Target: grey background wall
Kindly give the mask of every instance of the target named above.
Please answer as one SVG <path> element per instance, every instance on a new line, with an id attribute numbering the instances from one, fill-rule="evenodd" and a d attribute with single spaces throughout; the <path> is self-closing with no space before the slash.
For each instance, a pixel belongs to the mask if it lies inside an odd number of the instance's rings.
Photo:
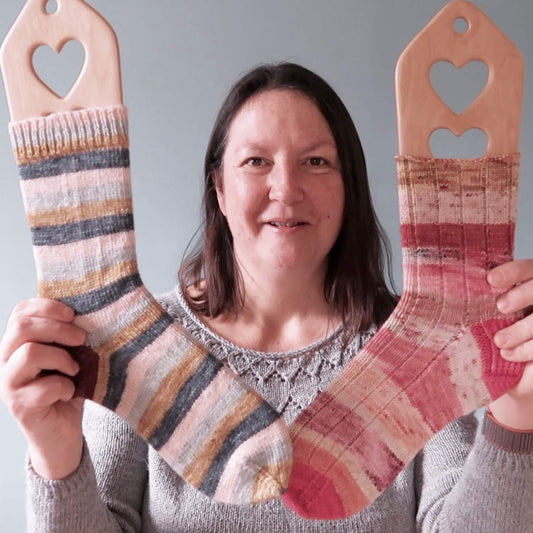
<path id="1" fill-rule="evenodd" d="M 343 98 L 357 126 L 364 146 L 376 208 L 393 245 L 395 281 L 401 288 L 401 261 L 394 159 L 397 144 L 393 76 L 395 63 L 402 49 L 447 1 L 443 0 L 329 0 L 151 0 L 90 0 L 90 4 L 104 15 L 114 27 L 120 41 L 125 102 L 129 106 L 134 197 L 139 265 L 146 285 L 156 294 L 172 287 L 184 249 L 198 225 L 202 158 L 215 114 L 229 88 L 239 75 L 260 62 L 287 60 L 299 62 L 324 76 Z M 26 224 L 7 132 L 8 112 L 2 86 L 0 96 L 0 326 L 2 330 L 14 303 L 35 294 L 35 277 L 29 232 Z M 526 65 L 526 70 L 521 149 L 523 155 L 518 220 L 516 257 L 533 256 L 529 229 L 533 224 L 533 213 L 530 204 L 533 194 L 533 88 L 529 74 L 533 72 L 533 41 L 530 36 L 533 23 L 533 3 L 528 0 L 480 0 L 476 2 L 521 49 Z M 0 405 L 0 512 L 3 532 L 24 531 L 24 439 L 5 408 Z M 436 69 L 434 81 L 455 104 L 464 107 L 474 87 L 483 87 L 485 73 L 478 63 L 458 78 L 443 67 Z M 435 137 L 433 147 L 436 155 L 466 157 L 482 155 L 485 141 L 480 132 L 463 137 L 459 143 L 441 134 Z M 39 57 L 38 67 L 63 91 L 70 84 L 70 73 L 82 56 L 71 50 L 58 57 Z M 25 2 L 21 0 L 0 2 L 0 38 L 4 36 Z"/>

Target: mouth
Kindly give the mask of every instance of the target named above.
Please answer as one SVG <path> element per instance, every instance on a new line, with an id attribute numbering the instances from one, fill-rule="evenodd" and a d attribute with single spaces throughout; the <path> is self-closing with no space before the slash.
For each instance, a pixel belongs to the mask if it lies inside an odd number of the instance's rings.
<path id="1" fill-rule="evenodd" d="M 301 226 L 306 224 L 303 222 L 292 222 L 286 221 L 288 222 L 280 221 L 272 221 L 268 222 L 268 224 L 273 227 L 280 228 L 291 228 Z"/>

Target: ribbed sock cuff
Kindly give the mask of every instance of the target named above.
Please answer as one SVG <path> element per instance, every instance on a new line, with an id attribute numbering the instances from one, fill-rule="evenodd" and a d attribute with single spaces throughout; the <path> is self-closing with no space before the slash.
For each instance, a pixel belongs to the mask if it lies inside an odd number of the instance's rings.
<path id="1" fill-rule="evenodd" d="M 10 123 L 9 127 L 12 146 L 16 161 L 19 166 L 71 154 L 97 150 L 102 149 L 127 148 L 129 144 L 128 135 L 128 121 L 127 108 L 123 106 L 104 108 L 85 109 L 62 113 L 56 113 L 46 116 Z"/>
<path id="2" fill-rule="evenodd" d="M 478 187 L 482 186 L 487 191 L 493 190 L 500 191 L 515 192 L 518 184 L 518 173 L 521 157 L 520 153 L 509 154 L 469 159 L 437 158 L 424 158 L 404 155 L 395 157 L 400 185 L 412 184 L 418 186 L 427 182 L 437 184 L 441 190 L 446 190 L 450 187 L 455 187 L 459 190 L 465 187 L 473 186 Z"/>

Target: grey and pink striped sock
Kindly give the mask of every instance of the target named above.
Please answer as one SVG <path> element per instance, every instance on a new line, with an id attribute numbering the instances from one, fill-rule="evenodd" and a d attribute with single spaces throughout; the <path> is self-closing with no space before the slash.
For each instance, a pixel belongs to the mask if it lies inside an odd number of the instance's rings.
<path id="1" fill-rule="evenodd" d="M 25 208 L 31 231 L 38 276 L 38 292 L 40 296 L 57 299 L 71 306 L 76 312 L 75 322 L 89 333 L 86 346 L 73 351 L 82 369 L 76 383 L 77 395 L 90 399 L 114 411 L 128 422 L 162 457 L 183 478 L 208 496 L 225 503 L 246 504 L 279 497 L 287 485 L 291 466 L 291 442 L 287 427 L 276 411 L 174 322 L 143 285 L 137 269 L 130 183 L 127 114 L 123 106 L 104 109 L 80 110 L 12 123 L 10 129 L 16 160 L 19 166 Z"/>
<path id="2" fill-rule="evenodd" d="M 451 421 L 488 403 L 515 385 L 522 375 L 524 364 L 504 361 L 492 340 L 494 332 L 518 318 L 500 315 L 496 307 L 497 292 L 487 284 L 486 275 L 490 268 L 512 259 L 519 164 L 519 154 L 470 160 L 397 158 L 404 276 L 404 291 L 394 312 L 360 353 L 296 420 L 290 428 L 293 441 L 294 465 L 288 489 L 282 498 L 287 506 L 306 518 L 337 519 L 354 514 L 376 499 L 432 436 Z"/>

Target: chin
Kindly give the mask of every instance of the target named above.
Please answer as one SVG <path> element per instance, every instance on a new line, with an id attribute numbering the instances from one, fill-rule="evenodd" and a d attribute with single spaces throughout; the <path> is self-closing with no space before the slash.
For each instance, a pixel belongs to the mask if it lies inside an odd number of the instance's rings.
<path id="1" fill-rule="evenodd" d="M 307 250 L 302 250 L 302 247 L 286 248 L 269 249 L 267 247 L 262 254 L 262 264 L 265 268 L 269 268 L 273 271 L 277 270 L 281 273 L 287 274 L 294 273 L 302 273 L 305 277 L 307 273 L 315 272 L 327 263 L 327 258 L 318 259 L 316 252 L 306 254 Z"/>
<path id="2" fill-rule="evenodd" d="M 311 265 L 311 262 L 307 260 L 300 254 L 294 253 L 296 254 L 281 254 L 274 258 L 273 266 L 281 271 L 286 272 L 292 270 L 296 270 L 298 271 L 310 269 Z"/>

